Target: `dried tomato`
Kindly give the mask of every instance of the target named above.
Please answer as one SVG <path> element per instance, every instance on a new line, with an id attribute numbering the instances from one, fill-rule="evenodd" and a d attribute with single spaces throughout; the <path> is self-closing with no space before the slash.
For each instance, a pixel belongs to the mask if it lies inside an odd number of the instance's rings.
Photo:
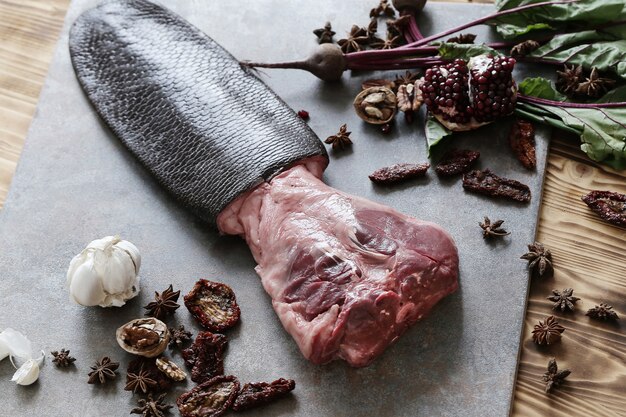
<path id="1" fill-rule="evenodd" d="M 373 182 L 379 184 L 391 184 L 415 178 L 424 176 L 430 165 L 429 163 L 416 164 L 403 163 L 381 168 L 369 175 L 369 179 Z"/>
<path id="2" fill-rule="evenodd" d="M 235 295 L 231 288 L 225 284 L 202 279 L 197 282 L 192 290 L 184 298 L 185 305 L 190 312 L 200 323 L 204 327 L 214 332 L 220 332 L 232 327 L 237 323 L 240 317 L 240 310 L 237 304 Z"/>
<path id="3" fill-rule="evenodd" d="M 517 158 L 525 168 L 533 170 L 536 166 L 535 132 L 533 124 L 523 119 L 516 119 L 511 129 L 509 136 L 510 145 Z"/>
<path id="4" fill-rule="evenodd" d="M 221 416 L 231 407 L 240 387 L 239 381 L 233 376 L 217 376 L 197 386 L 190 391 L 182 394 L 176 401 L 177 405 L 182 417 L 217 417 Z"/>
<path id="5" fill-rule="evenodd" d="M 172 380 L 159 370 L 156 364 L 156 358 L 138 357 L 129 363 L 127 370 L 127 374 L 133 374 L 138 375 L 142 370 L 147 373 L 146 376 L 153 380 L 158 384 L 154 387 L 150 387 L 149 392 L 158 392 L 170 390 L 172 384 Z"/>
<path id="6" fill-rule="evenodd" d="M 223 364 L 223 353 L 228 339 L 223 335 L 205 331 L 199 333 L 194 342 L 189 348 L 183 350 L 182 353 L 185 363 L 191 370 L 191 380 L 197 383 L 202 383 L 218 375 L 222 375 L 224 371 Z"/>
<path id="7" fill-rule="evenodd" d="M 294 389 L 295 389 L 295 381 L 290 379 L 285 379 L 281 378 L 270 383 L 265 382 L 251 383 L 247 383 L 245 384 L 235 400 L 232 407 L 234 411 L 246 410 L 255 407 L 271 402 L 286 395 Z"/>
<path id="8" fill-rule="evenodd" d="M 440 176 L 452 176 L 467 172 L 480 156 L 480 152 L 477 151 L 453 149 L 445 153 L 435 168 L 436 173 Z"/>
<path id="9" fill-rule="evenodd" d="M 612 224 L 626 227 L 626 194 L 622 194 L 609 191 L 596 191 L 598 190 L 590 192 L 581 198 L 585 203 L 604 220 Z"/>
<path id="10" fill-rule="evenodd" d="M 531 198 L 531 192 L 528 186 L 518 181 L 497 176 L 488 169 L 483 171 L 475 170 L 464 174 L 463 179 L 463 186 L 466 190 L 487 195 L 506 198 L 522 202 L 530 202 Z"/>

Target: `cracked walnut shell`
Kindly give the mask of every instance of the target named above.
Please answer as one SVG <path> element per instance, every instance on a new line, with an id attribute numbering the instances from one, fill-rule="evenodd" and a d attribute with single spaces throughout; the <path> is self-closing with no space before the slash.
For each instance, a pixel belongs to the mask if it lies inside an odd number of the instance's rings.
<path id="1" fill-rule="evenodd" d="M 170 338 L 169 332 L 165 323 L 155 318 L 150 317 L 132 320 L 117 329 L 116 334 L 116 338 L 119 345 L 126 351 L 133 354 L 151 358 L 159 356 L 166 348 L 169 342 Z"/>
<path id="2" fill-rule="evenodd" d="M 358 94 L 355 99 L 353 104 L 357 115 L 366 122 L 372 124 L 385 124 L 392 120 L 397 111 L 397 103 L 396 96 L 391 89 L 384 87 L 371 87 L 365 89 Z"/>

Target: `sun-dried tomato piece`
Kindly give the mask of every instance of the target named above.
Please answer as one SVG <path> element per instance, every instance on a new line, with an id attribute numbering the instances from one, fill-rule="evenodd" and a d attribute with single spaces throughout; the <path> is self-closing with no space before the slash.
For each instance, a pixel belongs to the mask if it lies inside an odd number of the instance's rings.
<path id="1" fill-rule="evenodd" d="M 217 417 L 221 416 L 231 407 L 240 387 L 239 381 L 233 376 L 217 376 L 197 386 L 190 391 L 182 394 L 176 401 L 177 405 L 182 417 Z"/>
<path id="2" fill-rule="evenodd" d="M 533 170 L 536 166 L 535 132 L 534 126 L 528 121 L 521 119 L 516 119 L 511 129 L 509 136 L 510 145 L 517 158 L 525 168 Z"/>
<path id="3" fill-rule="evenodd" d="M 138 357 L 129 363 L 127 370 L 127 374 L 133 374 L 138 375 L 142 370 L 146 373 L 146 377 L 153 380 L 157 383 L 154 387 L 150 386 L 148 392 L 160 392 L 169 390 L 172 385 L 172 380 L 159 370 L 156 364 L 156 358 Z"/>
<path id="4" fill-rule="evenodd" d="M 295 389 L 295 380 L 281 378 L 270 383 L 265 382 L 251 383 L 246 383 L 232 405 L 233 410 L 236 411 L 246 410 L 255 407 L 274 401 L 286 395 L 294 389 Z"/>
<path id="5" fill-rule="evenodd" d="M 445 153 L 435 168 L 436 173 L 440 176 L 453 176 L 467 172 L 480 156 L 480 152 L 471 150 L 464 149 L 464 150 L 453 149 Z"/>
<path id="6" fill-rule="evenodd" d="M 240 317 L 240 310 L 237 304 L 235 294 L 228 285 L 201 279 L 195 285 L 191 291 L 184 298 L 185 305 L 190 312 L 200 323 L 204 327 L 214 332 L 221 332 L 234 326 L 238 321 Z"/>
<path id="7" fill-rule="evenodd" d="M 223 353 L 228 339 L 223 335 L 205 331 L 198 334 L 193 344 L 188 348 L 183 350 L 182 353 L 185 363 L 191 370 L 191 380 L 197 383 L 202 383 L 218 375 L 222 375 L 224 371 L 223 364 Z"/>
<path id="8" fill-rule="evenodd" d="M 604 220 L 612 224 L 626 227 L 626 194 L 622 194 L 609 191 L 600 191 L 596 190 L 590 192 L 581 198 L 585 203 Z"/>
<path id="9" fill-rule="evenodd" d="M 463 179 L 463 186 L 466 190 L 487 195 L 506 198 L 522 202 L 530 202 L 531 198 L 531 192 L 528 186 L 518 181 L 501 177 L 487 169 L 483 171 L 474 170 L 464 174 Z"/>
<path id="10" fill-rule="evenodd" d="M 379 184 L 391 184 L 415 178 L 424 176 L 430 165 L 429 163 L 415 164 L 402 163 L 391 166 L 380 168 L 368 176 L 372 182 Z"/>

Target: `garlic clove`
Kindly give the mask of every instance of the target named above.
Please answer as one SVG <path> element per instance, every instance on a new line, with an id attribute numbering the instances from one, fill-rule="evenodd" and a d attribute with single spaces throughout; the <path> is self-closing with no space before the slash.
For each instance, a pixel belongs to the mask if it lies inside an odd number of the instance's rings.
<path id="1" fill-rule="evenodd" d="M 74 269 L 72 275 L 68 274 L 70 296 L 73 301 L 84 306 L 93 306 L 98 305 L 104 302 L 106 298 L 106 294 L 103 288 L 102 281 L 95 268 L 93 259 L 88 258 L 82 260 L 80 264 Z"/>
<path id="2" fill-rule="evenodd" d="M 140 269 L 141 263 L 141 258 L 140 253 L 138 249 L 135 245 L 128 241 L 121 240 L 117 243 L 117 247 L 123 250 L 128 254 L 132 261 L 135 268 L 135 274 L 138 274 Z"/>
<path id="3" fill-rule="evenodd" d="M 36 359 L 28 359 L 25 363 L 20 366 L 14 374 L 11 381 L 16 382 L 16 384 L 25 386 L 30 385 L 38 379 L 40 371 L 40 361 Z"/>
<path id="4" fill-rule="evenodd" d="M 0 360 L 7 356 L 2 354 L 2 353 L 6 351 L 8 355 L 15 357 L 22 359 L 30 359 L 32 355 L 32 346 L 30 340 L 23 334 L 11 328 L 8 328 L 0 333 Z"/>
<path id="5" fill-rule="evenodd" d="M 109 294 L 125 293 L 129 283 L 135 275 L 134 266 L 127 253 L 120 249 L 112 248 L 109 250 L 102 251 L 97 249 L 94 254 L 94 265 L 97 272 L 101 278 L 106 277 L 106 279 L 102 279 L 102 286 L 105 292 Z"/>

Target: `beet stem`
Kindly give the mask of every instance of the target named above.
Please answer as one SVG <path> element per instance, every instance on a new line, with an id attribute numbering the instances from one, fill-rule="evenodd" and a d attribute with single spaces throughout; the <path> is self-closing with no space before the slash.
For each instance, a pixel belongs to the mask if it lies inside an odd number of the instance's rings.
<path id="1" fill-rule="evenodd" d="M 536 97 L 528 96 L 519 93 L 517 97 L 519 101 L 534 104 L 558 107 L 567 108 L 591 108 L 589 109 L 598 108 L 619 108 L 626 107 L 626 102 L 619 102 L 597 103 L 580 103 L 564 102 L 545 99 Z"/>
<path id="2" fill-rule="evenodd" d="M 412 43 L 419 40 L 413 37 L 413 33 L 410 31 L 408 27 L 405 27 L 402 34 L 406 41 L 406 43 Z M 409 9 L 405 9 L 400 12 L 401 16 L 405 16 L 406 15 L 411 16 L 415 15 Z"/>
<path id="3" fill-rule="evenodd" d="M 419 28 L 417 23 L 415 14 L 411 12 L 410 16 L 409 25 L 409 31 L 412 35 L 416 42 L 424 38 Z"/>
<path id="4" fill-rule="evenodd" d="M 535 8 L 558 4 L 568 4 L 577 2 L 581 0 L 564 0 L 560 1 L 550 1 L 525 5 L 503 11 L 497 12 L 456 27 L 422 39 L 418 41 L 399 47 L 399 49 L 421 46 L 433 41 L 471 27 L 479 25 L 496 18 Z"/>

